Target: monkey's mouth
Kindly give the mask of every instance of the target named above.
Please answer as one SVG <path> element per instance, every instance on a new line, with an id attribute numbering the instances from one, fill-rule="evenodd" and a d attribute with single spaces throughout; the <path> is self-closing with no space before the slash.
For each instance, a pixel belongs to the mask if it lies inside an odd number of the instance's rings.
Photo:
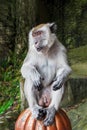
<path id="1" fill-rule="evenodd" d="M 44 48 L 42 47 L 38 47 L 36 48 L 38 52 L 42 50 Z"/>

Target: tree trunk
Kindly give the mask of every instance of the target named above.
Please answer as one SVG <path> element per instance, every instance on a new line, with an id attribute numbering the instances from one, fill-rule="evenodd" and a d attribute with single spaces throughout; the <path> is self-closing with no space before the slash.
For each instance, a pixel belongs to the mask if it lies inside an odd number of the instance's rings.
<path id="1" fill-rule="evenodd" d="M 20 1 L 16 1 L 16 33 L 17 31 L 16 36 L 16 41 L 15 52 L 18 54 L 20 54 L 21 51 L 24 51 L 24 48 L 27 46 L 28 32 L 33 26 L 36 22 L 37 5 L 37 4 L 36 0 L 18 0 Z"/>
<path id="2" fill-rule="evenodd" d="M 9 52 L 10 54 L 12 50 L 13 52 L 14 46 L 14 42 L 15 38 L 14 40 L 15 32 L 15 23 L 14 25 L 15 19 L 15 10 L 14 12 L 15 8 L 15 5 L 13 0 L 11 2 L 5 1 L 3 3 L 3 0 L 0 4 L 0 62 L 4 61 L 4 59 L 5 59 L 9 56 Z"/>

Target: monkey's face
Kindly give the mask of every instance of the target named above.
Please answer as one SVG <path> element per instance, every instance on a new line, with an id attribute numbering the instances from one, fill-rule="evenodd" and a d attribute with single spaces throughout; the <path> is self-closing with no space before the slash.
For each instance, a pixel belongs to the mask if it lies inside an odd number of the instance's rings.
<path id="1" fill-rule="evenodd" d="M 48 27 L 46 27 L 48 26 L 44 24 L 44 25 L 41 26 L 41 25 L 38 26 L 33 29 L 32 34 L 33 42 L 35 47 L 37 51 L 41 51 L 47 47 L 49 39 L 50 33 L 50 31 Z M 42 27 L 39 27 L 40 26 Z"/>
<path id="2" fill-rule="evenodd" d="M 49 45 L 51 42 L 50 43 L 51 39 L 52 34 L 51 36 L 52 33 L 50 28 L 53 26 L 50 26 L 54 24 L 41 24 L 35 27 L 31 30 L 31 38 L 33 42 L 32 43 L 36 49 L 37 51 L 41 51 L 46 49 Z"/>

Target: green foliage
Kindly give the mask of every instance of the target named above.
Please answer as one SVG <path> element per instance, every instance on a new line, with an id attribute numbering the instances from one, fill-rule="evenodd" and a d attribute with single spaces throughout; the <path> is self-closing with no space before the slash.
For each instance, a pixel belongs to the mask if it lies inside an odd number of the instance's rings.
<path id="1" fill-rule="evenodd" d="M 87 62 L 83 63 L 77 63 L 71 66 L 73 71 L 72 76 L 72 77 L 76 78 L 74 77 L 85 77 L 83 78 L 87 77 Z"/>
<path id="2" fill-rule="evenodd" d="M 14 102 L 15 101 L 19 103 L 20 105 L 20 90 L 19 86 L 20 87 L 19 83 L 21 78 L 20 70 L 22 62 L 24 58 L 24 54 L 20 56 L 19 56 L 15 54 L 15 55 L 16 56 L 12 55 L 6 59 L 5 58 L 4 62 L 2 62 L 0 69 L 0 80 L 1 78 L 0 85 L 0 113 L 2 113 L 8 109 Z"/>
<path id="3" fill-rule="evenodd" d="M 72 49 L 69 51 L 69 59 L 72 65 L 76 63 L 83 63 L 87 61 L 87 45 L 83 46 L 82 46 L 78 48 Z"/>
<path id="4" fill-rule="evenodd" d="M 87 25 L 86 27 L 87 21 L 86 23 L 87 19 L 87 9 L 86 11 L 87 5 L 87 0 L 83 0 L 79 1 L 80 0 L 74 0 L 76 1 L 71 1 L 68 3 L 66 5 L 64 9 L 65 10 L 64 21 L 64 28 L 65 42 L 68 47 L 69 48 L 78 47 L 84 45 L 86 45 L 87 41 L 87 39 L 85 35 L 87 35 Z"/>
<path id="5" fill-rule="evenodd" d="M 6 1 L 1 0 L 0 3 L 0 63 L 6 58 L 10 55 L 10 51 L 13 51 L 14 49 L 15 33 L 16 32 L 15 29 L 15 3 L 14 5 L 15 1 L 14 3 L 15 0 L 8 0 L 10 1 L 6 0 Z"/>
<path id="6" fill-rule="evenodd" d="M 15 73 L 14 72 L 14 76 L 11 70 L 12 68 L 10 70 L 10 68 L 6 70 L 5 69 L 5 74 L 4 71 L 3 71 L 2 75 L 2 79 L 3 79 L 0 83 L 0 106 L 2 106 L 0 110 L 0 112 L 4 111 L 10 107 L 8 106 L 11 106 L 12 105 L 14 101 L 19 100 L 17 102 L 21 101 L 20 100 L 20 96 L 19 89 L 20 85 L 19 87 L 19 78 L 20 80 L 19 74 Z"/>
<path id="7" fill-rule="evenodd" d="M 13 103 L 13 99 L 11 99 L 9 100 L 3 104 L 0 108 L 0 114 L 4 113 L 5 111 L 11 107 Z"/>

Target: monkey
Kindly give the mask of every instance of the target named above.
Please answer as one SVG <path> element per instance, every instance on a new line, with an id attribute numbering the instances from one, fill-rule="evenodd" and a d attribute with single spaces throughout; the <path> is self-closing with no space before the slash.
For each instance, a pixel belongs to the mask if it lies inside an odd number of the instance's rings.
<path id="1" fill-rule="evenodd" d="M 66 51 L 66 49 L 63 44 L 59 41 L 56 34 L 57 26 L 55 23 L 47 23 L 38 25 L 37 26 L 32 28 L 29 33 L 29 47 L 26 58 L 25 58 L 22 66 L 21 69 L 22 76 L 25 78 L 24 89 L 25 95 L 29 105 L 29 107 L 32 112 L 33 117 L 39 120 L 43 120 L 45 126 L 51 125 L 54 121 L 54 119 L 56 111 L 58 111 L 59 107 L 64 91 L 64 85 L 68 77 L 71 72 L 71 68 L 68 63 Z"/>

